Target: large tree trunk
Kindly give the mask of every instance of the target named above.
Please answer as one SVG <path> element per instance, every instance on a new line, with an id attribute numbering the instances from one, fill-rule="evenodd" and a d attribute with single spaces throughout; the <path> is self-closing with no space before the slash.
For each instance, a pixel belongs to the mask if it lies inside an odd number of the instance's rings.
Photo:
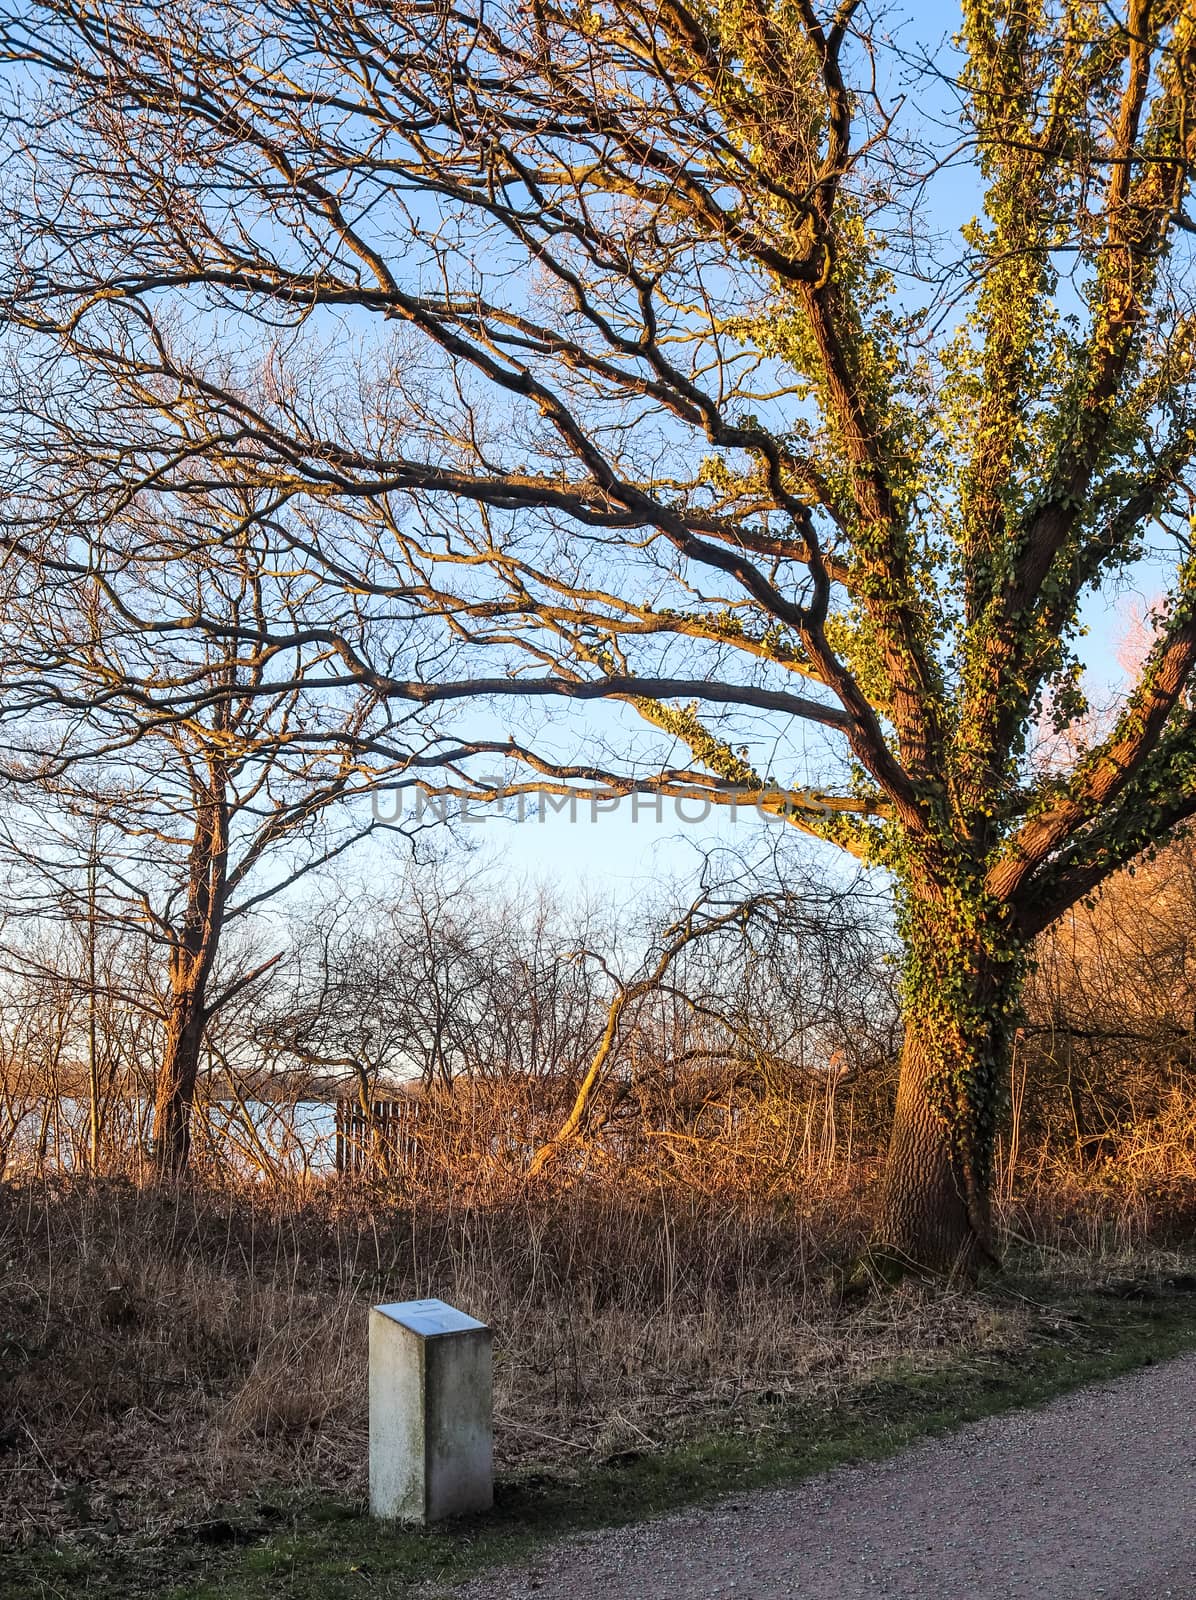
<path id="1" fill-rule="evenodd" d="M 896 1107 L 889 1148 L 877 1238 L 878 1246 L 900 1266 L 907 1265 L 936 1273 L 972 1275 L 982 1261 L 995 1255 L 986 1203 L 978 1216 L 969 1202 L 958 1157 L 953 1155 L 950 1132 L 933 1091 L 934 1060 L 912 1025 L 907 1031 L 902 1058 Z"/>
<path id="2" fill-rule="evenodd" d="M 205 1018 L 202 993 L 184 989 L 174 994 L 167 1024 L 165 1045 L 156 1083 L 153 1134 L 154 1164 L 160 1176 L 177 1179 L 185 1175 L 190 1162 L 192 1113 L 199 1068 Z"/>
<path id="3" fill-rule="evenodd" d="M 879 1251 L 897 1266 L 973 1276 L 983 1264 L 1000 1265 L 991 1218 L 992 1156 L 1007 1083 L 1011 1032 L 1023 975 L 1022 948 L 1003 907 L 987 898 L 961 877 L 953 900 L 941 893 L 906 897 L 902 926 L 906 938 L 905 1009 L 906 1031 L 877 1238 Z"/>

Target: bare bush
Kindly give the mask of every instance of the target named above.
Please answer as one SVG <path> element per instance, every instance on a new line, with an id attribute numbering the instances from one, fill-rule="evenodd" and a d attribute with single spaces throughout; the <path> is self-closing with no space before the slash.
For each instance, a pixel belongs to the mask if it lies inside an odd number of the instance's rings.
<path id="1" fill-rule="evenodd" d="M 1182 1126 L 1196 1086 L 1196 839 L 1186 834 L 1131 873 L 1118 874 L 1093 900 L 1076 907 L 1042 939 L 1028 999 L 1023 1068 L 1032 1074 L 1034 1087 L 1027 1103 L 1030 1134 L 1072 1149 L 1081 1162 L 1101 1161 L 1135 1146 L 1159 1145 L 1152 1131 L 1161 1119 L 1174 1129 Z M 1183 1147 L 1167 1139 L 1167 1147 L 1177 1152 Z"/>

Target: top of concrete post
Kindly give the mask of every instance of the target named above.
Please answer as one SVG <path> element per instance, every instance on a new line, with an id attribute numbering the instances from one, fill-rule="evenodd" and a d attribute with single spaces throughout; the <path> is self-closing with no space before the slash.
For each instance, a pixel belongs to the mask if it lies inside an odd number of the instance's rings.
<path id="1" fill-rule="evenodd" d="M 483 1330 L 487 1325 L 438 1299 L 424 1299 L 412 1301 L 385 1304 L 374 1307 L 375 1311 L 421 1337 L 426 1338 Z"/>

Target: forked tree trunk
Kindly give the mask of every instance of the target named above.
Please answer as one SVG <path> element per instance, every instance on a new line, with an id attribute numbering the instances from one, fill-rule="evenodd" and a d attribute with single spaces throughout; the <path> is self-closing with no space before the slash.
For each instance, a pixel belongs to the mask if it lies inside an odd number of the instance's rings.
<path id="1" fill-rule="evenodd" d="M 186 1173 L 190 1161 L 192 1114 L 199 1069 L 205 1017 L 202 993 L 184 990 L 173 995 L 162 1059 L 156 1083 L 153 1134 L 154 1164 L 160 1176 L 177 1179 Z"/>

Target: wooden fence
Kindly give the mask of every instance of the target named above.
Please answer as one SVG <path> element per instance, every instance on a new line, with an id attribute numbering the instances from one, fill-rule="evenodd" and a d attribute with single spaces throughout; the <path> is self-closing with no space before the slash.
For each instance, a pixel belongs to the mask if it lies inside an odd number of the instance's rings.
<path id="1" fill-rule="evenodd" d="M 336 1169 L 339 1175 L 357 1175 L 369 1172 L 390 1171 L 414 1164 L 418 1154 L 419 1101 L 412 1096 L 404 1097 L 371 1100 L 367 1111 L 356 1098 L 338 1098 L 335 1111 L 335 1137 Z"/>

